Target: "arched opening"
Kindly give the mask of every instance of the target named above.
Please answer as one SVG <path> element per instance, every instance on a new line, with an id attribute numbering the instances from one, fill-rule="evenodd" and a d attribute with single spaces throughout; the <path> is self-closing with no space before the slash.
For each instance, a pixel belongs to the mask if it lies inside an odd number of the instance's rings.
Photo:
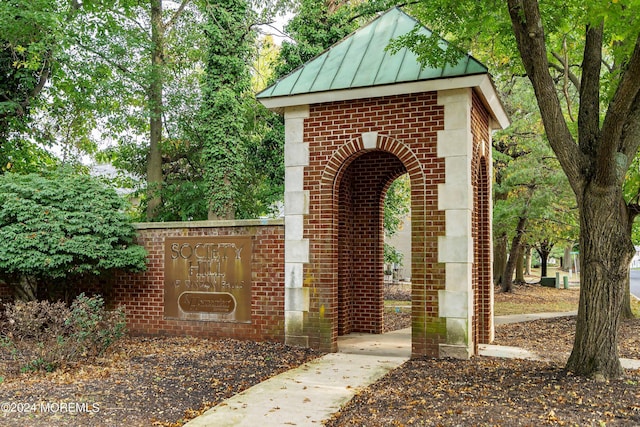
<path id="1" fill-rule="evenodd" d="M 336 185 L 338 189 L 338 287 L 338 335 L 344 335 L 356 332 L 380 334 L 384 329 L 384 197 L 391 183 L 400 176 L 406 173 L 406 168 L 396 156 L 388 152 L 377 150 L 356 154 L 354 159 L 343 170 Z"/>
<path id="2" fill-rule="evenodd" d="M 412 257 L 411 244 L 411 182 L 408 174 L 404 174 L 392 181 L 385 192 L 383 205 L 384 213 L 384 300 L 385 308 L 384 313 L 383 332 L 389 332 L 411 327 L 411 261 Z"/>

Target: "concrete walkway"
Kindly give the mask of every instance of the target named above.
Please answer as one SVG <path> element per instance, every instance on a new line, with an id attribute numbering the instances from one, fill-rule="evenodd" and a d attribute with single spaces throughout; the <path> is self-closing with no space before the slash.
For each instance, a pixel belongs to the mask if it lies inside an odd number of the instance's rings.
<path id="1" fill-rule="evenodd" d="M 410 358 L 411 348 L 411 335 L 410 328 L 381 335 L 353 334 L 339 339 L 339 353 L 331 353 L 260 383 L 228 399 L 185 425 L 189 427 L 260 427 L 293 425 L 298 426 L 321 425 L 321 421 L 330 417 L 359 390 L 375 382 L 391 370 L 398 367 Z"/>
<path id="2" fill-rule="evenodd" d="M 339 352 L 331 353 L 260 383 L 226 400 L 185 425 L 189 427 L 265 427 L 294 425 L 299 426 L 320 426 L 322 421 L 329 418 L 336 412 L 360 390 L 375 382 L 391 370 L 409 360 L 411 352 L 411 329 L 402 330 L 380 335 L 356 334 L 340 337 L 338 342 Z M 539 355 L 520 348 L 490 345 L 480 345 L 479 352 L 482 356 L 517 358 L 540 360 Z M 575 315 L 575 313 L 543 313 L 535 315 L 501 316 L 495 318 L 495 324 L 501 324 L 528 321 L 537 319 Z M 626 369 L 640 369 L 640 360 L 620 359 Z"/>

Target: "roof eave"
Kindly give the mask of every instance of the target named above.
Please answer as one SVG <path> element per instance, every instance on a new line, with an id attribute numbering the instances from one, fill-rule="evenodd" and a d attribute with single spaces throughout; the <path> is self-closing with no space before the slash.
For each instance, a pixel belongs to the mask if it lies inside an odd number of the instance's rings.
<path id="1" fill-rule="evenodd" d="M 308 93 L 285 96 L 257 98 L 263 105 L 271 110 L 281 113 L 285 108 L 302 105 L 308 105 L 331 102 L 416 93 L 465 88 L 475 88 L 492 117 L 492 129 L 503 129 L 509 126 L 510 122 L 488 74 L 477 74 L 455 77 L 384 85 L 354 88 L 339 90 Z"/>

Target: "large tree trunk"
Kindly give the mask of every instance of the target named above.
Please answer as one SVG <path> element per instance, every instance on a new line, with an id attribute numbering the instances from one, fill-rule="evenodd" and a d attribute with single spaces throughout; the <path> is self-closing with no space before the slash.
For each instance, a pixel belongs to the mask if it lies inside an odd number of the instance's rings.
<path id="1" fill-rule="evenodd" d="M 601 90 L 604 38 L 604 19 L 586 25 L 584 49 L 579 88 L 578 137 L 577 142 L 565 120 L 555 83 L 550 73 L 544 25 L 537 0 L 507 0 L 514 33 L 525 69 L 534 89 L 549 142 L 561 165 L 576 196 L 580 215 L 580 260 L 581 278 L 580 299 L 573 350 L 566 368 L 579 374 L 610 378 L 623 375 L 617 352 L 617 333 L 630 263 L 634 250 L 631 240 L 629 222 L 631 216 L 622 196 L 622 182 L 640 145 L 640 69 L 640 38 L 636 39 L 630 56 L 624 59 L 615 92 L 611 97 L 603 120 Z"/>
<path id="2" fill-rule="evenodd" d="M 618 356 L 617 337 L 621 311 L 631 259 L 634 253 L 634 248 L 627 227 L 629 219 L 626 206 L 623 200 L 620 187 L 600 187 L 593 183 L 586 187 L 579 207 L 581 228 L 580 239 L 581 276 L 579 305 L 574 346 L 566 368 L 576 373 L 602 378 L 618 377 L 624 373 Z"/>
<path id="3" fill-rule="evenodd" d="M 149 151 L 147 161 L 147 219 L 150 220 L 156 217 L 158 208 L 161 203 L 160 192 L 163 180 L 161 151 L 162 121 L 163 86 L 162 77 L 163 53 L 163 33 L 162 10 L 162 0 L 151 0 L 152 56 L 152 72 L 148 96 L 150 115 L 150 132 Z"/>

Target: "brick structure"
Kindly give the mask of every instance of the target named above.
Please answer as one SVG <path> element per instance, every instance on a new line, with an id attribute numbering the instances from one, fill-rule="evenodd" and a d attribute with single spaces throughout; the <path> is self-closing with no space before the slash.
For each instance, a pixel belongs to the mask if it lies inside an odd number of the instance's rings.
<path id="1" fill-rule="evenodd" d="M 383 200 L 393 180 L 406 173 L 411 182 L 412 355 L 467 358 L 476 353 L 478 344 L 493 340 L 493 306 L 491 224 L 491 131 L 509 124 L 485 67 L 468 55 L 457 64 L 440 68 L 423 68 L 406 49 L 389 56 L 384 49 L 390 39 L 412 30 L 417 22 L 398 9 L 391 10 L 258 95 L 263 104 L 285 115 L 285 225 L 280 221 L 252 221 L 138 224 L 138 240 L 149 252 L 147 273 L 120 275 L 106 296 L 111 303 L 126 305 L 131 332 L 142 334 L 186 335 L 280 341 L 336 352 L 338 336 L 354 332 L 381 333 L 383 329 Z M 166 314 L 165 296 L 182 286 L 177 279 L 172 289 L 165 278 L 167 242 L 199 236 L 251 236 L 251 286 L 249 316 L 238 321 L 217 321 L 190 320 Z M 197 243 L 187 253 L 205 257 L 206 246 Z M 206 295 L 199 302 L 223 305 L 225 300 L 212 300 Z M 195 275 L 214 273 L 193 265 Z M 195 288 L 178 295 L 204 293 Z M 231 292 L 218 292 L 220 297 L 230 298 Z"/>
<path id="2" fill-rule="evenodd" d="M 284 309 L 285 305 L 284 280 L 284 229 L 282 220 L 212 221 L 176 223 L 153 223 L 137 224 L 138 234 L 136 240 L 148 250 L 147 272 L 134 274 L 122 274 L 116 278 L 115 283 L 107 293 L 109 304 L 126 306 L 129 330 L 134 334 L 157 335 L 183 335 L 275 341 L 284 341 Z M 250 323 L 185 320 L 167 318 L 164 313 L 165 267 L 165 240 L 172 237 L 201 237 L 221 236 L 250 236 L 252 249 L 251 270 L 251 319 Z"/>
<path id="3" fill-rule="evenodd" d="M 477 344 L 493 340 L 493 292 L 491 272 L 491 130 L 509 124 L 484 66 L 468 56 L 458 67 L 423 71 L 419 64 L 405 61 L 410 53 L 398 53 L 401 63 L 393 63 L 384 53 L 385 37 L 412 29 L 416 22 L 395 8 L 258 95 L 265 106 L 284 114 L 286 130 L 285 157 L 285 342 L 336 352 L 338 336 L 352 332 L 382 333 L 383 321 L 383 199 L 391 182 L 406 172 L 411 180 L 412 294 L 412 355 L 468 358 L 477 351 Z M 418 80 L 399 79 L 403 74 L 418 76 Z"/>

